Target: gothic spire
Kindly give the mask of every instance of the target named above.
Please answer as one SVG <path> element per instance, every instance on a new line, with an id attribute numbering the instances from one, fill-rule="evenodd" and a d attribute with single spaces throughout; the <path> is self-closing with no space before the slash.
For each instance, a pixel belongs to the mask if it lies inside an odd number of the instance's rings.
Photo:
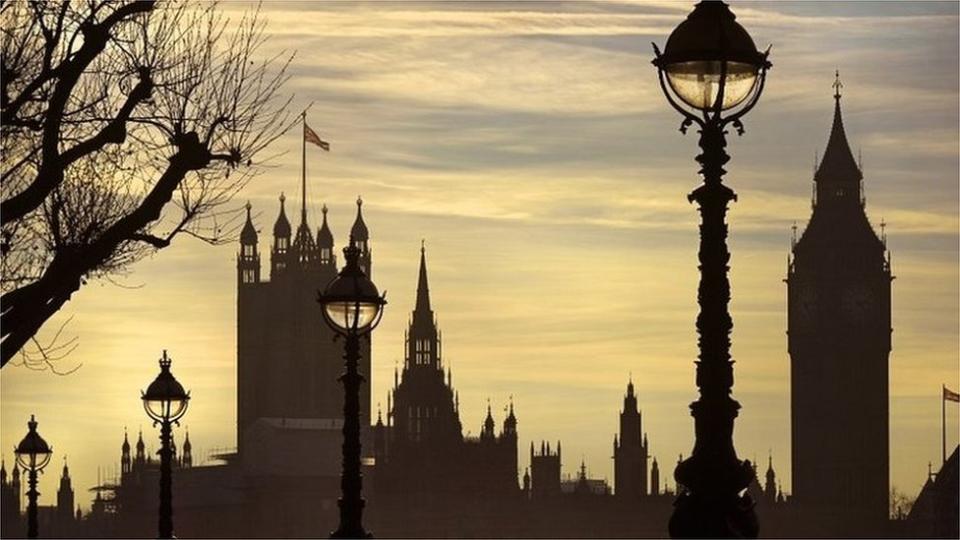
<path id="1" fill-rule="evenodd" d="M 427 273 L 425 258 L 425 248 L 423 240 L 421 243 L 421 252 L 416 303 L 414 317 L 416 317 L 418 313 L 424 315 L 429 315 L 431 311 Z"/>
<path id="2" fill-rule="evenodd" d="M 242 229 L 240 236 L 240 242 L 244 245 L 256 245 L 258 236 L 256 230 L 252 222 L 251 214 L 252 204 L 248 201 L 245 206 L 246 212 L 246 221 Z"/>
<path id="3" fill-rule="evenodd" d="M 333 236 L 328 224 L 327 219 L 328 209 L 325 203 L 322 207 L 322 223 L 320 229 L 318 230 L 316 242 L 320 248 L 332 248 L 334 241 Z"/>
<path id="4" fill-rule="evenodd" d="M 286 197 L 282 192 L 279 198 L 280 204 L 280 212 L 273 228 L 274 236 L 280 238 L 289 238 L 291 234 L 291 226 L 285 214 L 285 203 Z"/>
<path id="5" fill-rule="evenodd" d="M 817 183 L 841 184 L 852 184 L 857 185 L 862 178 L 862 174 L 852 153 L 845 133 L 840 105 L 841 95 L 840 90 L 843 86 L 839 77 L 839 71 L 837 71 L 835 81 L 833 85 L 834 89 L 835 109 L 831 133 L 821 161 L 814 178 Z"/>
<path id="6" fill-rule="evenodd" d="M 365 223 L 364 222 L 362 214 L 362 206 L 363 202 L 361 197 L 358 196 L 356 203 L 357 205 L 357 213 L 356 218 L 351 230 L 351 240 L 358 242 L 366 242 L 369 238 L 369 232 Z"/>

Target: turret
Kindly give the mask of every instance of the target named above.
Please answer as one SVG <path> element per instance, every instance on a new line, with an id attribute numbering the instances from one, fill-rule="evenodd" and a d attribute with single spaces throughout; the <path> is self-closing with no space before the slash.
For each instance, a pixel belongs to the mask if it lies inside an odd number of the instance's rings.
<path id="1" fill-rule="evenodd" d="M 251 212 L 252 206 L 248 200 L 245 207 L 246 211 L 246 220 L 240 234 L 240 251 L 237 258 L 238 280 L 240 286 L 260 282 L 260 256 L 258 250 L 258 235 L 252 221 Z"/>
<path id="2" fill-rule="evenodd" d="M 531 493 L 531 479 L 528 466 L 525 470 L 522 481 L 523 481 L 523 492 L 525 497 L 529 498 Z M 532 451 L 532 442 L 531 444 L 531 453 Z"/>
<path id="3" fill-rule="evenodd" d="M 765 482 L 763 496 L 764 500 L 771 503 L 776 501 L 777 490 L 776 475 L 772 465 L 772 454 L 768 456 L 768 468 L 765 475 Z"/>
<path id="4" fill-rule="evenodd" d="M 192 445 L 190 441 L 189 435 L 189 431 L 186 431 L 185 439 L 182 450 L 183 450 L 181 461 L 182 459 L 182 466 L 186 468 L 192 467 Z"/>
<path id="5" fill-rule="evenodd" d="M 57 513 L 61 520 L 67 521 L 73 519 L 74 498 L 74 494 L 67 464 L 65 457 L 64 464 L 57 494 Z"/>
<path id="6" fill-rule="evenodd" d="M 146 462 L 145 445 L 143 439 L 142 433 L 142 429 L 141 429 L 138 436 L 138 440 L 136 444 L 135 465 L 142 467 Z"/>
<path id="7" fill-rule="evenodd" d="M 124 439 L 121 448 L 121 473 L 124 474 L 131 472 L 132 468 L 132 462 L 130 453 L 131 449 L 126 429 L 124 431 Z"/>
<path id="8" fill-rule="evenodd" d="M 8 476 L 5 467 L 5 461 L 0 459 L 0 485 L 5 486 L 7 485 Z"/>
<path id="9" fill-rule="evenodd" d="M 642 433 L 642 418 L 638 406 L 638 402 L 631 376 L 628 381 L 619 420 L 619 438 L 615 440 L 614 453 L 614 491 L 617 496 L 623 498 L 638 498 L 647 495 L 647 472 L 648 444 L 646 438 Z"/>
<path id="10" fill-rule="evenodd" d="M 271 280 L 275 280 L 280 275 L 288 268 L 291 242 L 291 226 L 285 214 L 285 195 L 281 192 L 280 199 L 280 212 L 273 229 L 274 241 L 271 256 Z"/>
<path id="11" fill-rule="evenodd" d="M 316 242 L 319 253 L 319 262 L 321 266 L 335 268 L 336 266 L 336 256 L 334 252 L 334 239 L 327 220 L 328 209 L 325 203 L 322 208 L 322 224 L 318 230 Z"/>
<path id="12" fill-rule="evenodd" d="M 517 434 L 517 420 L 514 413 L 513 403 L 511 398 L 508 415 L 504 421 L 502 435 L 516 438 Z"/>
<path id="13" fill-rule="evenodd" d="M 655 456 L 652 461 L 651 470 L 651 476 L 650 495 L 657 495 L 660 493 L 659 480 L 659 469 L 657 461 Z"/>
<path id="14" fill-rule="evenodd" d="M 369 243 L 369 232 L 362 215 L 362 207 L 363 203 L 362 198 L 358 197 L 357 202 L 357 213 L 354 224 L 351 229 L 351 239 L 360 250 L 359 264 L 364 273 L 371 278 L 371 256 L 372 252 Z"/>
<path id="15" fill-rule="evenodd" d="M 377 466 L 382 466 L 383 462 L 386 458 L 386 428 L 383 422 L 382 413 L 378 405 L 378 412 L 377 421 L 374 427 L 374 450 L 375 462 Z"/>
<path id="16" fill-rule="evenodd" d="M 482 428 L 481 435 L 481 440 L 491 440 L 495 438 L 495 424 L 494 420 L 492 416 L 492 410 L 490 405 L 488 401 L 487 415 Z"/>

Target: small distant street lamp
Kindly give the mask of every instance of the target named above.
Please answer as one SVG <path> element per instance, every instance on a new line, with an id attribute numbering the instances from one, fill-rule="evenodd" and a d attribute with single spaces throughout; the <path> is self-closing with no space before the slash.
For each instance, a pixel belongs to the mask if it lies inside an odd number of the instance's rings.
<path id="1" fill-rule="evenodd" d="M 37 489 L 37 476 L 50 461 L 52 453 L 52 449 L 36 430 L 38 424 L 32 414 L 28 426 L 28 433 L 14 450 L 18 464 L 28 472 L 28 523 L 27 538 L 38 538 L 37 501 L 39 493 Z"/>
<path id="2" fill-rule="evenodd" d="M 160 424 L 161 428 L 160 468 L 160 491 L 158 537 L 164 539 L 173 538 L 172 501 L 172 474 L 171 469 L 172 455 L 171 426 L 182 418 L 186 412 L 190 398 L 189 394 L 170 372 L 171 361 L 165 349 L 159 363 L 161 370 L 157 377 L 142 394 L 144 409 L 155 425 Z"/>
<path id="3" fill-rule="evenodd" d="M 331 538 L 371 538 L 371 534 L 364 530 L 362 523 L 363 502 L 362 493 L 360 426 L 360 386 L 364 379 L 358 370 L 360 355 L 360 337 L 369 334 L 379 323 L 386 303 L 385 294 L 381 295 L 373 282 L 364 273 L 358 263 L 360 252 L 351 236 L 349 247 L 344 249 L 346 264 L 337 277 L 332 280 L 318 297 L 326 324 L 338 335 L 345 337 L 345 371 L 340 378 L 345 389 L 342 458 L 341 497 L 338 503 L 340 511 L 340 521 L 338 529 L 330 534 Z"/>
<path id="4" fill-rule="evenodd" d="M 725 219 L 728 203 L 736 198 L 735 192 L 722 184 L 723 167 L 730 158 L 725 151 L 726 125 L 731 125 L 742 135 L 743 129 L 740 119 L 755 106 L 763 89 L 767 70 L 772 66 L 767 59 L 770 50 L 761 53 L 725 3 L 720 1 L 702 1 L 671 34 L 662 53 L 654 43 L 659 80 L 667 100 L 684 118 L 680 130 L 684 133 L 693 123 L 699 127 L 701 154 L 696 157 L 704 183 L 688 196 L 689 201 L 698 203 L 701 215 L 699 260 L 701 276 L 698 293 L 700 312 L 696 322 L 700 352 L 696 370 L 699 399 L 691 404 L 696 440 L 692 455 L 678 465 L 674 477 L 685 489 L 678 497 L 668 526 L 672 537 L 755 537 L 759 531 L 750 496 L 739 494 L 748 486 L 754 475 L 751 465 L 737 457 L 732 438 L 734 421 L 741 405 L 731 397 L 733 382 L 733 364 L 730 357 L 730 336 L 732 321 L 729 312 L 730 287 L 727 275 L 730 255 L 726 244 L 727 230 Z"/>

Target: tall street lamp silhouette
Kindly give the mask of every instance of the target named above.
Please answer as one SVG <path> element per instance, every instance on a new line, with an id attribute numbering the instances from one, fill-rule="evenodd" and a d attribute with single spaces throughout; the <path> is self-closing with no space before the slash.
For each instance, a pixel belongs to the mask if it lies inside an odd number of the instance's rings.
<path id="1" fill-rule="evenodd" d="M 32 414 L 28 426 L 28 433 L 14 450 L 17 462 L 21 468 L 28 472 L 28 523 L 27 538 L 38 538 L 37 501 L 39 493 L 37 489 L 37 476 L 50 461 L 53 450 L 39 434 L 36 429 L 38 424 Z"/>
<path id="2" fill-rule="evenodd" d="M 360 385 L 365 379 L 358 369 L 360 354 L 360 336 L 367 336 L 379 323 L 386 303 L 385 294 L 381 295 L 373 282 L 365 275 L 358 262 L 360 252 L 351 235 L 350 244 L 344 250 L 346 265 L 318 296 L 325 322 L 337 335 L 345 337 L 345 370 L 339 380 L 343 383 L 344 389 L 342 465 L 340 509 L 340 521 L 338 529 L 330 534 L 331 538 L 368 538 L 373 536 L 363 529 L 362 514 L 364 506 L 362 490 L 360 427 Z"/>
<path id="3" fill-rule="evenodd" d="M 700 398 L 691 404 L 696 440 L 691 456 L 676 467 L 675 480 L 685 488 L 678 497 L 669 524 L 672 537 L 755 537 L 759 530 L 752 503 L 744 491 L 754 476 L 751 464 L 737 457 L 732 440 L 734 421 L 741 405 L 731 397 L 733 382 L 733 363 L 730 357 L 730 334 L 733 323 L 728 310 L 730 287 L 727 275 L 729 258 L 725 218 L 728 202 L 736 200 L 735 192 L 722 184 L 723 167 L 729 158 L 724 149 L 728 124 L 743 134 L 741 118 L 755 106 L 763 89 L 767 70 L 772 66 L 767 59 L 770 50 L 761 53 L 725 3 L 718 1 L 702 1 L 670 35 L 663 52 L 654 44 L 659 81 L 668 102 L 683 116 L 680 131 L 684 133 L 694 123 L 699 129 L 701 154 L 696 157 L 704 183 L 688 195 L 688 201 L 698 203 L 701 216 L 699 259 L 700 268 L 698 331 L 699 359 L 696 363 L 696 381 Z"/>
<path id="4" fill-rule="evenodd" d="M 186 412 L 190 398 L 189 394 L 170 372 L 171 361 L 165 349 L 159 363 L 161 371 L 155 379 L 142 394 L 144 409 L 155 425 L 159 424 L 161 428 L 160 469 L 160 487 L 158 533 L 158 538 L 173 538 L 172 483 L 172 453 L 171 428 L 174 423 L 178 424 Z"/>

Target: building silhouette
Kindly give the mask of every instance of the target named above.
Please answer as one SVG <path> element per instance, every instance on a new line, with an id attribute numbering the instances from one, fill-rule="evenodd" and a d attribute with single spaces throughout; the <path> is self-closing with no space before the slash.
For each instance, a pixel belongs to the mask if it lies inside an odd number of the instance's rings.
<path id="1" fill-rule="evenodd" d="M 642 417 L 637 405 L 632 377 L 627 386 L 627 392 L 624 398 L 623 408 L 620 414 L 620 429 L 619 440 L 615 435 L 613 448 L 614 452 L 615 492 L 618 497 L 637 498 L 648 495 L 648 469 L 649 449 L 646 435 L 642 430 Z"/>
<path id="2" fill-rule="evenodd" d="M 956 447 L 937 473 L 928 472 L 927 478 L 904 523 L 906 531 L 910 536 L 917 538 L 960 538 L 960 465 L 958 465 L 958 454 L 960 447 Z"/>
<path id="3" fill-rule="evenodd" d="M 877 235 L 866 216 L 862 172 L 849 147 L 842 118 L 839 76 L 836 86 L 833 124 L 827 146 L 814 176 L 815 194 L 812 217 L 801 237 L 793 241 L 786 282 L 788 291 L 788 346 L 791 363 L 791 420 L 793 503 L 814 519 L 803 520 L 812 528 L 803 534 L 820 535 L 876 534 L 888 518 L 889 460 L 888 358 L 891 348 L 891 270 L 885 238 Z"/>
<path id="4" fill-rule="evenodd" d="M 561 442 L 557 442 L 555 450 L 551 450 L 549 442 L 541 441 L 539 454 L 535 453 L 534 443 L 531 441 L 530 454 L 531 488 L 530 493 L 532 498 L 541 499 L 557 496 L 562 493 L 561 486 Z"/>
<path id="5" fill-rule="evenodd" d="M 258 234 L 251 215 L 251 206 L 247 204 L 247 218 L 240 235 L 240 251 L 237 257 L 237 385 L 238 453 L 242 460 L 251 443 L 256 446 L 264 441 L 251 441 L 251 437 L 262 437 L 275 426 L 289 420 L 317 424 L 342 420 L 343 391 L 337 379 L 342 369 L 342 344 L 333 342 L 334 334 L 323 321 L 316 295 L 338 272 L 333 235 L 327 222 L 327 207 L 323 206 L 322 223 L 314 237 L 309 227 L 305 202 L 301 205 L 300 222 L 293 237 L 285 206 L 285 197 L 281 193 L 279 213 L 274 225 L 269 264 L 270 281 L 262 279 Z M 368 229 L 362 217 L 362 200 L 357 199 L 357 215 L 350 234 L 361 250 L 361 264 L 369 276 L 371 269 L 371 254 Z M 370 383 L 361 387 L 361 426 L 370 426 Z M 360 371 L 370 378 L 370 347 L 362 347 Z"/>
<path id="6" fill-rule="evenodd" d="M 64 460 L 57 492 L 55 505 L 37 505 L 37 519 L 39 532 L 42 537 L 51 537 L 68 538 L 82 536 L 81 515 L 79 508 L 75 507 L 74 491 L 66 460 Z M 22 538 L 26 536 L 27 523 L 25 494 L 23 490 L 27 478 L 21 478 L 21 471 L 16 463 L 8 479 L 5 463 L 0 464 L 0 538 Z"/>
<path id="7" fill-rule="evenodd" d="M 517 451 L 517 418 L 511 401 L 499 432 L 489 403 L 478 437 L 463 436 L 459 413 L 459 398 L 452 384 L 452 371 L 443 364 L 442 343 L 430 299 L 425 250 L 421 245 L 415 308 L 411 315 L 405 337 L 404 369 L 394 375 L 394 386 L 388 397 L 387 424 L 380 415 L 373 429 L 375 466 L 372 499 L 377 501 L 380 529 L 407 535 L 395 527 L 398 520 L 414 530 L 431 531 L 450 530 L 462 517 L 462 508 L 478 501 L 519 499 Z M 422 527 L 432 524 L 432 529 Z"/>

